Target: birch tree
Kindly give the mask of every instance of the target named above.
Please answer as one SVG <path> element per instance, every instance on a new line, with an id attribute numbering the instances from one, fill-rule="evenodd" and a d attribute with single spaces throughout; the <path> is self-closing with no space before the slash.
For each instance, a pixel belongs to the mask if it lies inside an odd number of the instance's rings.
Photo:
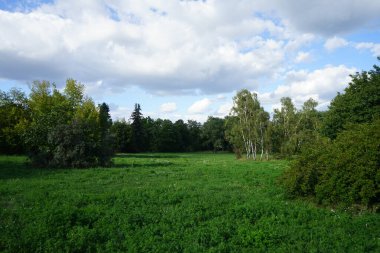
<path id="1" fill-rule="evenodd" d="M 257 156 L 258 149 L 261 148 L 261 159 L 264 152 L 264 139 L 266 126 L 265 122 L 269 120 L 269 116 L 260 105 L 258 98 L 256 93 L 250 93 L 248 90 L 244 89 L 239 91 L 233 99 L 233 107 L 231 111 L 231 116 L 236 117 L 235 122 L 231 127 L 233 131 L 230 131 L 230 134 L 237 135 L 229 138 L 231 140 L 235 140 L 233 144 L 237 145 L 240 143 L 243 147 L 241 148 L 245 151 L 247 159 L 251 158 L 256 160 Z M 238 142 L 236 139 L 242 140 Z"/>
<path id="2" fill-rule="evenodd" d="M 296 137 L 298 130 L 300 121 L 299 120 L 299 115 L 292 101 L 289 97 L 281 98 L 281 109 L 275 109 L 273 119 L 274 126 L 276 133 L 276 135 L 279 140 L 277 140 L 277 145 L 281 145 L 279 149 L 282 154 L 287 154 L 287 155 L 295 153 L 297 146 L 297 142 Z"/>

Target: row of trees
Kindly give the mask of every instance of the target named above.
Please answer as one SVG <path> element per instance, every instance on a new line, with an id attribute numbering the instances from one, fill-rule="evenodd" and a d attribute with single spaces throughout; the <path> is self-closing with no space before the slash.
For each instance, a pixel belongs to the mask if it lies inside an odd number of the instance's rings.
<path id="1" fill-rule="evenodd" d="M 218 151 L 219 150 L 228 150 L 229 146 L 224 137 L 225 126 L 224 125 L 224 119 L 209 117 L 207 121 L 203 124 L 193 120 L 186 121 L 178 120 L 174 123 L 169 120 L 157 119 L 155 120 L 150 117 L 143 117 L 140 105 L 136 104 L 129 121 L 124 120 L 118 120 L 114 122 L 111 128 L 111 133 L 114 139 L 114 149 L 118 152 L 190 152 L 208 150 Z"/>
<path id="2" fill-rule="evenodd" d="M 29 99 L 21 91 L 13 89 L 8 92 L 0 92 L 0 112 L 4 115 L 1 119 L 0 132 L 0 153 L 18 153 L 27 152 L 33 163 L 46 166 L 87 166 L 108 164 L 113 152 L 180 152 L 233 150 L 239 158 L 244 152 L 247 158 L 258 159 L 268 158 L 270 153 L 275 153 L 287 156 L 299 152 L 300 146 L 306 142 L 320 124 L 322 114 L 316 111 L 317 102 L 311 99 L 306 102 L 301 110 L 296 109 L 290 98 L 282 98 L 281 103 L 281 108 L 275 110 L 271 121 L 269 114 L 261 106 L 256 94 L 251 93 L 247 90 L 241 90 L 234 98 L 234 105 L 230 115 L 224 118 L 209 117 L 204 124 L 191 120 L 185 122 L 179 119 L 174 124 L 171 120 L 155 119 L 143 116 L 141 106 L 137 103 L 128 121 L 124 119 L 113 122 L 109 115 L 109 107 L 104 103 L 95 107 L 94 101 L 83 96 L 83 85 L 69 78 L 66 83 L 65 89 L 61 92 L 52 84 L 46 81 L 32 83 Z M 76 155 L 81 162 L 71 161 Z"/>

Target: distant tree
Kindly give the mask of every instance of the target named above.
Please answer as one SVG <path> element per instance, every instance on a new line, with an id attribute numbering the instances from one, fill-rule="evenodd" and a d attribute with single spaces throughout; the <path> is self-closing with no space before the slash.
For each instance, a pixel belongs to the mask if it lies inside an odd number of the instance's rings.
<path id="1" fill-rule="evenodd" d="M 370 122 L 380 117 L 380 66 L 374 65 L 372 70 L 368 71 L 363 71 L 351 76 L 352 79 L 348 86 L 344 91 L 344 93 L 338 93 L 336 97 L 332 101 L 324 118 L 322 129 L 324 135 L 332 139 L 336 138 L 337 134 L 341 131 L 346 128 L 347 124 L 354 123 L 361 123 Z"/>
<path id="2" fill-rule="evenodd" d="M 245 89 L 244 89 L 236 93 L 233 99 L 234 104 L 232 108 L 228 134 L 229 140 L 233 142 L 235 151 L 240 151 L 244 150 L 247 158 L 251 158 L 256 159 L 258 151 L 261 150 L 261 158 L 263 157 L 264 149 L 267 154 L 269 151 L 264 145 L 266 144 L 267 128 L 269 124 L 269 115 L 260 105 L 257 95 L 258 94 L 252 93 Z"/>
<path id="3" fill-rule="evenodd" d="M 260 156 L 260 160 L 262 160 L 265 152 L 266 159 L 268 160 L 269 158 L 269 154 L 270 144 L 269 146 L 270 130 L 269 128 L 270 124 L 270 117 L 268 112 L 264 111 L 265 110 L 261 107 L 258 113 L 257 118 L 257 123 L 256 123 L 259 139 L 259 145 L 261 153 Z"/>
<path id="4" fill-rule="evenodd" d="M 157 130 L 156 127 L 155 120 L 148 116 L 149 117 L 144 117 L 142 120 L 144 132 L 144 150 L 147 151 L 151 151 L 151 152 L 156 150 L 156 145 L 155 147 L 157 135 L 158 128 Z"/>
<path id="5" fill-rule="evenodd" d="M 159 133 L 157 137 L 157 145 L 158 151 L 163 152 L 171 152 L 178 151 L 179 147 L 178 138 L 178 134 L 174 125 L 170 120 L 165 119 L 160 122 L 160 126 Z"/>
<path id="6" fill-rule="evenodd" d="M 227 116 L 225 120 L 225 137 L 228 141 L 228 142 L 232 144 L 233 150 L 235 154 L 237 159 L 241 158 L 244 151 L 245 146 L 244 145 L 244 140 L 241 135 L 241 130 L 239 126 L 239 120 L 237 116 Z"/>
<path id="7" fill-rule="evenodd" d="M 187 124 L 189 139 L 189 143 L 188 148 L 187 146 L 188 151 L 198 151 L 202 149 L 201 131 L 202 125 L 202 124 L 194 120 L 188 120 Z"/>
<path id="8" fill-rule="evenodd" d="M 123 119 L 122 120 L 118 120 L 113 123 L 110 130 L 112 135 L 113 143 L 114 150 L 117 152 L 126 152 L 130 150 L 131 148 L 131 125 Z"/>
<path id="9" fill-rule="evenodd" d="M 105 103 L 103 103 L 98 105 L 99 111 L 99 126 L 102 134 L 106 134 L 112 125 L 112 121 L 109 111 L 110 113 L 109 106 Z"/>
<path id="10" fill-rule="evenodd" d="M 105 103 L 101 103 L 103 104 L 98 105 L 99 114 L 98 119 L 100 135 L 99 150 L 98 158 L 100 166 L 107 166 L 109 165 L 114 152 L 113 151 L 112 143 L 113 143 L 112 135 L 111 134 L 110 129 L 112 125 L 112 120 L 109 111 L 109 106 Z"/>
<path id="11" fill-rule="evenodd" d="M 183 120 L 177 120 L 174 124 L 177 140 L 177 151 L 180 152 L 188 151 L 190 146 L 191 146 L 189 130 L 186 124 Z"/>
<path id="12" fill-rule="evenodd" d="M 297 134 L 299 130 L 300 120 L 299 115 L 295 106 L 292 101 L 289 97 L 281 98 L 281 109 L 274 109 L 273 122 L 273 128 L 274 134 L 273 134 L 275 145 L 277 145 L 277 150 L 281 152 L 281 154 L 286 155 L 291 155 L 296 153 L 299 147 L 298 138 Z"/>
<path id="13" fill-rule="evenodd" d="M 299 118 L 299 125 L 297 135 L 297 146 L 298 144 L 297 152 L 301 151 L 302 146 L 308 143 L 316 141 L 315 139 L 320 137 L 321 124 L 322 118 L 322 113 L 316 110 L 317 104 L 319 103 L 311 98 L 303 103 L 302 109 L 298 112 Z"/>
<path id="14" fill-rule="evenodd" d="M 23 136 L 28 126 L 30 118 L 30 112 L 26 95 L 21 91 L 17 89 L 12 89 L 8 92 L 4 92 L 0 90 L 0 153 L 14 154 L 17 153 L 19 154 L 24 152 L 24 145 Z"/>
<path id="15" fill-rule="evenodd" d="M 145 132 L 143 126 L 143 116 L 141 112 L 141 109 L 140 104 L 135 104 L 135 108 L 131 115 L 131 119 L 132 121 L 131 125 L 132 129 L 132 143 L 133 151 L 136 152 L 141 152 L 145 151 Z"/>
<path id="16" fill-rule="evenodd" d="M 219 150 L 225 150 L 227 146 L 226 139 L 225 141 L 224 134 L 224 119 L 219 118 L 215 117 L 209 116 L 207 120 L 203 125 L 202 128 L 202 133 L 201 131 L 203 141 L 203 145 L 206 150 L 212 150 L 215 152 Z"/>

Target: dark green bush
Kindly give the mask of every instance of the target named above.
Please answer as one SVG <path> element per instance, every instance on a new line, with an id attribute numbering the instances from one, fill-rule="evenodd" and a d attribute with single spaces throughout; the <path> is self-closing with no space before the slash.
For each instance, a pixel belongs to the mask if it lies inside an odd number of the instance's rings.
<path id="1" fill-rule="evenodd" d="M 48 136 L 48 142 L 55 148 L 52 151 L 53 158 L 49 161 L 49 166 L 54 167 L 61 167 L 65 168 L 72 167 L 88 167 L 97 165 L 97 159 L 96 155 L 97 147 L 97 143 L 93 136 L 89 126 L 84 122 L 74 122 L 69 125 L 62 125 L 58 126 L 51 131 Z"/>
<path id="2" fill-rule="evenodd" d="M 337 139 L 331 142 L 326 139 L 321 138 L 310 145 L 304 147 L 302 152 L 283 176 L 281 180 L 286 189 L 287 193 L 291 196 L 314 196 L 317 201 L 321 203 L 330 204 L 340 203 L 345 205 L 360 204 L 368 206 L 380 202 L 380 120 L 377 120 L 372 123 L 352 125 L 347 128 L 349 129 L 338 134 Z"/>

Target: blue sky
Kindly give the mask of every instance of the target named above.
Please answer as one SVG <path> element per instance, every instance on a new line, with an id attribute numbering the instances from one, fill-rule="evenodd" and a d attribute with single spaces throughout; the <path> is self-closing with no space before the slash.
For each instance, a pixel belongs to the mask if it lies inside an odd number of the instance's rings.
<path id="1" fill-rule="evenodd" d="M 129 118 L 135 103 L 140 103 L 146 117 L 205 121 L 209 115 L 223 117 L 228 114 L 236 91 L 245 88 L 257 93 L 262 104 L 268 112 L 279 106 L 280 97 L 290 96 L 298 107 L 310 97 L 320 102 L 320 109 L 326 109 L 331 99 L 345 88 L 350 80 L 349 75 L 358 71 L 370 69 L 372 65 L 378 63 L 376 56 L 380 55 L 380 1 L 366 0 L 337 0 L 333 2 L 325 0 L 314 1 L 298 0 L 283 1 L 279 0 L 256 1 L 248 0 L 202 1 L 156 0 L 134 1 L 100 0 L 14 1 L 0 0 L 0 90 L 7 90 L 15 86 L 28 92 L 28 84 L 35 80 L 50 80 L 62 88 L 67 78 L 74 78 L 85 85 L 87 94 L 98 103 L 105 102 L 110 105 L 113 118 Z"/>

